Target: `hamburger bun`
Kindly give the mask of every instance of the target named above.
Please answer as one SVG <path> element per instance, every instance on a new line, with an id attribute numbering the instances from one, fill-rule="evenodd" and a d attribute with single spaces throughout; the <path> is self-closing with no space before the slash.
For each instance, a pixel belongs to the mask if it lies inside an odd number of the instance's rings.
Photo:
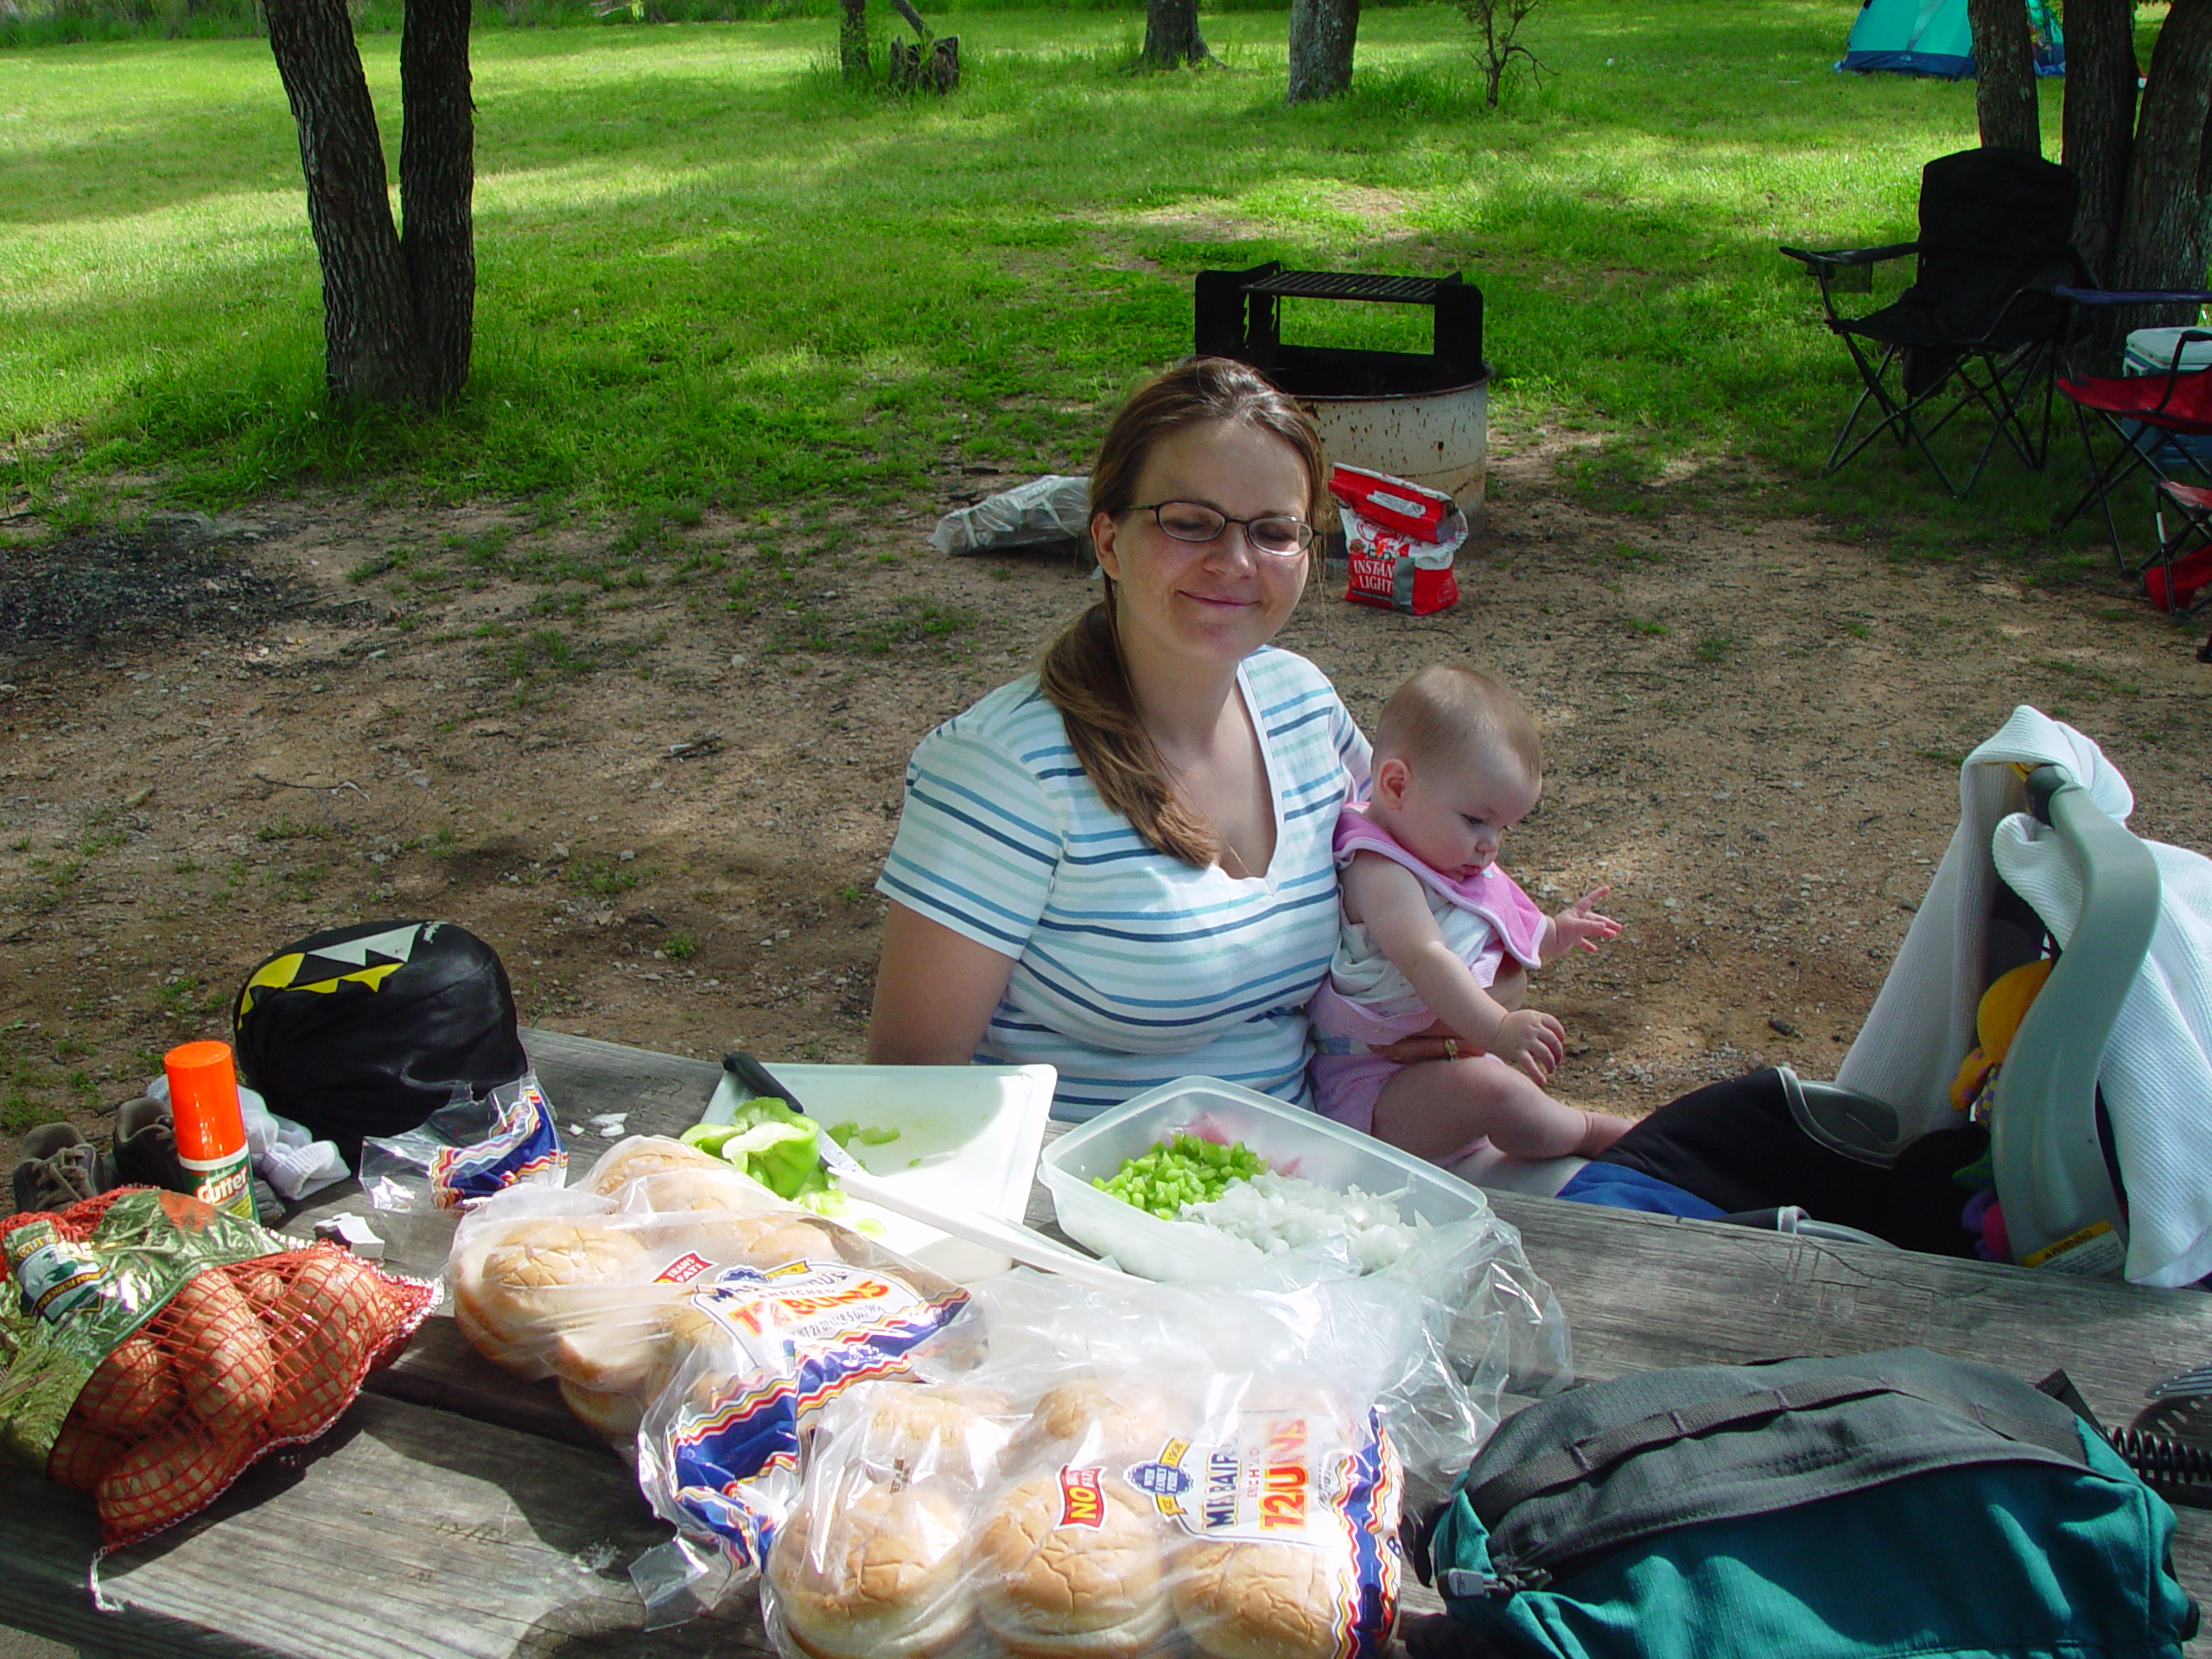
<path id="1" fill-rule="evenodd" d="M 632 1137 L 612 1148 L 599 1160 L 585 1180 L 586 1190 L 600 1196 L 609 1196 L 632 1179 L 669 1170 L 684 1168 L 733 1172 L 723 1160 L 674 1139 L 664 1137 Z"/>
<path id="2" fill-rule="evenodd" d="M 855 1480 L 829 1487 L 792 1514 L 776 1535 L 766 1573 L 785 1626 L 796 1645 L 817 1659 L 929 1659 L 956 1645 L 972 1621 L 973 1604 L 963 1580 L 959 1548 L 963 1531 L 961 1510 L 944 1495 L 922 1484 L 901 1488 Z"/>
<path id="3" fill-rule="evenodd" d="M 1148 1384 L 1092 1377 L 1066 1381 L 1039 1395 L 1029 1418 L 1014 1436 L 1007 1452 L 1008 1468 L 1044 1461 L 1057 1463 L 1109 1462 L 1152 1455 L 1169 1435 L 1189 1429 L 1189 1411 L 1172 1394 Z"/>
<path id="4" fill-rule="evenodd" d="M 780 1224 L 754 1236 L 738 1258 L 751 1265 L 767 1270 L 798 1261 L 836 1262 L 841 1259 L 830 1228 L 795 1212 L 780 1212 L 768 1218 Z"/>
<path id="5" fill-rule="evenodd" d="M 1332 1659 L 1340 1650 L 1339 1610 L 1357 1605 L 1353 1570 L 1348 1548 L 1278 1541 L 1233 1542 L 1200 1541 L 1187 1547 L 1177 1556 L 1172 1584 L 1172 1601 L 1176 1616 L 1196 1646 L 1212 1659 Z"/>
<path id="6" fill-rule="evenodd" d="M 631 1287 L 622 1306 L 594 1309 L 589 1317 L 564 1323 L 556 1333 L 550 1364 L 559 1377 L 594 1391 L 632 1391 L 643 1389 L 662 1365 L 670 1333 L 658 1315 L 674 1300 L 679 1287 L 654 1283 Z"/>
<path id="7" fill-rule="evenodd" d="M 645 1249 L 630 1232 L 594 1219 L 550 1217 L 524 1219 L 498 1230 L 464 1254 L 454 1274 L 454 1304 L 464 1331 L 494 1361 L 533 1376 L 547 1375 L 560 1330 L 634 1298 L 650 1264 Z"/>
<path id="8" fill-rule="evenodd" d="M 717 1159 L 711 1168 L 685 1166 L 668 1168 L 634 1179 L 623 1196 L 625 1211 L 645 1211 L 657 1214 L 690 1212 L 727 1213 L 764 1221 L 771 1217 L 758 1213 L 777 1205 L 773 1193 Z"/>
<path id="9" fill-rule="evenodd" d="M 857 1418 L 842 1418 L 838 1432 L 841 1454 L 868 1471 L 874 1478 L 893 1482 L 949 1482 L 971 1493 L 994 1482 L 1011 1431 L 1003 1420 L 1009 1408 L 1003 1395 L 975 1387 L 885 1382 L 867 1385 L 852 1397 Z"/>
<path id="10" fill-rule="evenodd" d="M 1164 1524 L 1134 1503 L 1106 1471 L 1096 1471 L 1096 1524 L 1063 1524 L 1070 1503 L 1062 1475 L 1086 1472 L 1054 1469 L 1033 1475 L 1004 1491 L 984 1514 L 974 1554 L 977 1602 L 984 1622 L 1005 1648 L 1028 1659 L 1135 1659 L 1166 1637 L 1173 1626 L 1172 1605 L 1165 1591 L 1163 1558 L 1170 1540 Z"/>
<path id="11" fill-rule="evenodd" d="M 635 1395 L 620 1392 L 606 1392 L 582 1388 L 563 1377 L 557 1381 L 558 1390 L 563 1402 L 579 1419 L 620 1449 L 633 1441 L 641 1423 L 645 1403 Z"/>

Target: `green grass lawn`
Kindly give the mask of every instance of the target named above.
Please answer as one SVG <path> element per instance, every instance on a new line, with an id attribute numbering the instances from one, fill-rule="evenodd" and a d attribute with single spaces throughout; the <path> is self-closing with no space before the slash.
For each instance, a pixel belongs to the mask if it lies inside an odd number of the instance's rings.
<path id="1" fill-rule="evenodd" d="M 1923 472 L 1870 455 L 1835 481 L 1814 478 L 1852 384 L 1808 283 L 1775 245 L 1837 246 L 1909 236 L 1921 162 L 1974 142 L 1973 85 L 1832 73 L 1853 11 L 1847 0 L 1554 0 L 1529 27 L 1550 73 L 1504 112 L 1484 113 L 1455 10 L 1429 5 L 1366 13 L 1353 94 L 1329 107 L 1284 108 L 1284 13 L 1209 14 L 1204 27 L 1230 71 L 1131 76 L 1136 12 L 933 13 L 963 42 L 966 83 L 953 99 L 907 102 L 843 90 L 824 69 L 832 21 L 480 31 L 474 36 L 479 276 L 475 371 L 464 407 L 442 421 L 335 421 L 321 404 L 320 296 L 292 127 L 266 45 L 256 40 L 140 41 L 0 51 L 0 485 L 86 518 L 157 501 L 213 505 L 306 480 L 535 500 L 548 515 L 686 513 L 707 505 L 796 512 L 912 493 L 950 460 L 1033 469 L 1081 465 L 1117 390 L 1188 348 L 1192 272 L 1277 257 L 1295 267 L 1465 273 L 1486 291 L 1495 423 L 1507 438 L 1544 424 L 1599 435 L 1579 481 L 1609 503 L 1781 489 L 1788 502 L 1936 547 L 1970 535 L 2017 546 L 2039 535 L 2062 482 L 2027 480 L 2001 459 L 1971 506 L 1942 502 Z M 1426 312 L 1312 304 L 1286 319 L 1291 338 L 1423 346 Z M 360 42 L 396 166 L 397 37 Z M 2056 94 L 2046 92 L 2047 149 L 2056 152 Z"/>

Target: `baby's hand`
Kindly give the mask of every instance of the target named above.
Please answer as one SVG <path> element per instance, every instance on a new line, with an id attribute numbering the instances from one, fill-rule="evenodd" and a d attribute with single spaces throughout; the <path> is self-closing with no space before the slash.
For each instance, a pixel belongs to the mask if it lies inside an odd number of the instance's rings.
<path id="1" fill-rule="evenodd" d="M 1622 925 L 1613 918 L 1595 912 L 1592 907 L 1610 893 L 1609 886 L 1592 890 L 1552 918 L 1556 944 L 1562 953 L 1577 946 L 1595 952 L 1600 941 L 1608 941 L 1620 935 Z"/>
<path id="2" fill-rule="evenodd" d="M 1564 1027 L 1555 1017 L 1536 1010 L 1524 1009 L 1508 1014 L 1487 1047 L 1487 1052 L 1531 1077 L 1541 1086 L 1564 1058 Z"/>

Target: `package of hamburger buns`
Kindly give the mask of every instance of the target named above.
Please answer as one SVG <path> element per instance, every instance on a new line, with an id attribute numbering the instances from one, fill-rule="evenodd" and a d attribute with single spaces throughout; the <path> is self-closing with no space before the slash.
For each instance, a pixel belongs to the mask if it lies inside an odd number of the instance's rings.
<path id="1" fill-rule="evenodd" d="M 1395 1535 L 1402 1495 L 1401 1464 L 1380 1405 L 1403 1357 L 1382 1349 L 1417 1340 L 1404 1313 L 1360 1307 L 1393 1296 L 1319 1286 L 1281 1294 L 1170 1285 L 1098 1292 L 1019 1271 L 978 1285 L 960 1319 L 922 1351 L 909 1376 L 849 1389 L 823 1411 L 806 1449 L 800 1494 L 769 1541 L 763 1597 L 771 1637 L 787 1659 L 1058 1659 L 1062 1655 L 1128 1659 L 1358 1659 L 1383 1651 L 1393 1627 L 1402 1565 Z"/>
<path id="2" fill-rule="evenodd" d="M 717 1157 L 670 1139 L 634 1136 L 611 1148 L 575 1188 L 511 1188 L 471 1210 L 456 1230 L 448 1268 L 457 1325 L 478 1351 L 521 1377 L 554 1379 L 570 1409 L 635 1460 L 643 1494 L 678 1531 L 679 1547 L 643 1567 L 640 1582 L 665 1581 L 667 1599 L 709 1600 L 757 1573 L 766 1542 L 798 1491 L 801 1448 L 814 1416 L 850 1385 L 907 1373 L 909 1351 L 944 1327 L 965 1300 L 961 1287 L 829 1218 L 796 1208 Z"/>

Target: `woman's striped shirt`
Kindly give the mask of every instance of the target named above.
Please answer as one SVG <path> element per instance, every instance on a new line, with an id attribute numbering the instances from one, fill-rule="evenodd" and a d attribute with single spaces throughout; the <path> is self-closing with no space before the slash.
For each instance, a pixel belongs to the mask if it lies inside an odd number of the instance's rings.
<path id="1" fill-rule="evenodd" d="M 1276 850 L 1264 877 L 1233 879 L 1217 866 L 1201 871 L 1156 851 L 1097 796 L 1070 745 L 1062 719 L 1030 676 L 995 690 L 926 736 L 908 765 L 903 817 L 877 887 L 887 897 L 1016 962 L 976 1058 L 1002 1064 L 1050 1063 L 1060 1071 L 1054 1114 L 1080 1120 L 1175 1077 L 1205 1074 L 1306 1104 L 1306 1001 L 1327 970 L 1338 933 L 1338 890 L 1330 844 L 1338 806 L 1365 789 L 1370 749 L 1325 677 L 1305 658 L 1269 646 L 1240 664 L 1239 683 L 1257 728 L 1276 807 Z"/>

